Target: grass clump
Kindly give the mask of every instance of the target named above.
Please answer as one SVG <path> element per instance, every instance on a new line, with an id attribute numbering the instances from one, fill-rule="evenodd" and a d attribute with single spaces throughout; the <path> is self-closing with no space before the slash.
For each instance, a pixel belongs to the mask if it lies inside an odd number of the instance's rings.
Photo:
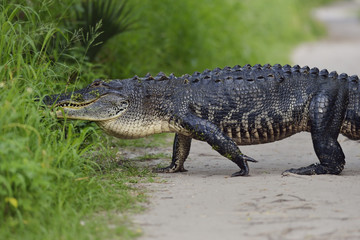
<path id="1" fill-rule="evenodd" d="M 102 239 L 118 237 L 126 239 L 139 235 L 136 231 L 130 229 L 126 219 L 120 215 L 126 210 L 135 209 L 135 203 L 145 199 L 140 192 L 135 190 L 129 182 L 149 175 L 148 171 L 141 171 L 132 165 L 123 166 L 115 165 L 107 166 L 105 172 L 100 162 L 94 161 L 99 157 L 97 151 L 109 153 L 108 149 L 99 142 L 100 135 L 94 125 L 81 122 L 56 121 L 49 111 L 42 106 L 41 97 L 58 89 L 65 89 L 67 80 L 77 71 L 78 76 L 85 79 L 95 77 L 91 63 L 74 55 L 63 56 L 65 46 L 61 44 L 74 41 L 67 32 L 59 28 L 52 22 L 44 21 L 41 15 L 31 7 L 14 4 L 2 4 L 0 8 L 0 103 L 1 107 L 0 114 L 0 235 L 2 239 Z M 60 37 L 64 38 L 58 46 L 55 40 Z M 44 9 L 50 8 L 44 2 Z"/>

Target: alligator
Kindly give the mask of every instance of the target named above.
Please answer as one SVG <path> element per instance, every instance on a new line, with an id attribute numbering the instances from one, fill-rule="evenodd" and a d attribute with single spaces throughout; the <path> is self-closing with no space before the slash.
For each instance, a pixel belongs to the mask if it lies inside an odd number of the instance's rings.
<path id="1" fill-rule="evenodd" d="M 205 141 L 216 151 L 236 164 L 241 169 L 231 176 L 244 176 L 249 175 L 248 163 L 257 161 L 242 153 L 237 145 L 245 145 L 267 143 L 280 140 L 303 131 L 310 132 L 315 152 L 320 162 L 305 167 L 288 169 L 284 172 L 304 175 L 327 174 L 340 174 L 344 168 L 345 157 L 337 138 L 340 133 L 353 140 L 360 140 L 360 100 L 359 79 L 357 75 L 349 76 L 344 73 L 339 75 L 334 71 L 330 73 L 325 69 L 320 71 L 316 68 L 285 65 L 252 65 L 219 68 L 185 75 L 178 77 L 161 73 L 154 77 L 148 74 L 144 77 L 136 77 L 120 80 L 96 80 L 85 88 L 77 91 L 44 97 L 43 102 L 55 109 L 57 118 L 80 119 L 94 121 L 108 134 L 121 138 L 138 138 L 158 133 L 169 132 L 175 133 L 171 165 L 157 170 L 161 172 L 185 172 L 184 163 L 188 156 L 192 139 Z"/>

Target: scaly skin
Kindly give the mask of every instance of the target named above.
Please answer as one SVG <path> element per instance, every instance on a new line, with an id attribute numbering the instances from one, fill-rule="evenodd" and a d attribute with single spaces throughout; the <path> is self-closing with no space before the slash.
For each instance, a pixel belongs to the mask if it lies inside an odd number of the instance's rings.
<path id="1" fill-rule="evenodd" d="M 148 75 L 143 78 L 135 77 L 131 79 L 115 80 L 108 82 L 97 80 L 84 89 L 67 94 L 48 96 L 44 98 L 44 103 L 63 109 L 56 112 L 59 118 L 82 119 L 94 121 L 109 134 L 122 138 L 137 138 L 161 132 L 175 132 L 172 162 L 169 167 L 157 170 L 164 172 L 185 172 L 184 163 L 189 153 L 192 138 L 207 142 L 215 150 L 238 165 L 240 170 L 232 176 L 245 176 L 249 174 L 248 161 L 256 162 L 255 160 L 241 153 L 237 145 L 245 145 L 265 143 L 280 140 L 302 131 L 310 131 L 316 155 L 321 163 L 297 169 L 290 169 L 285 171 L 298 174 L 340 174 L 345 164 L 345 157 L 337 140 L 339 132 L 353 140 L 360 140 L 360 101 L 359 80 L 357 76 L 350 76 L 313 68 L 284 65 L 272 65 L 264 65 L 227 67 L 223 69 L 206 70 L 202 73 L 196 72 L 192 75 L 184 75 L 180 77 L 168 76 L 161 73 L 154 77 Z"/>

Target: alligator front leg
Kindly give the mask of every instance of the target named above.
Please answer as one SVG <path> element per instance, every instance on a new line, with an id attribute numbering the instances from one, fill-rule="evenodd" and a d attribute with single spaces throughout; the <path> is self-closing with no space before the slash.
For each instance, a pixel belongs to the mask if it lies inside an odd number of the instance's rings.
<path id="1" fill-rule="evenodd" d="M 345 113 L 346 103 L 340 92 L 339 94 L 333 95 L 320 94 L 313 99 L 310 108 L 311 134 L 315 152 L 321 164 L 313 164 L 306 167 L 295 169 L 290 169 L 284 172 L 284 174 L 288 172 L 303 175 L 328 174 L 340 174 L 344 167 L 345 163 L 345 157 L 340 145 L 337 140 Z"/>
<path id="2" fill-rule="evenodd" d="M 184 172 L 188 171 L 184 168 L 184 163 L 189 154 L 191 143 L 192 138 L 187 136 L 176 133 L 175 136 L 173 146 L 173 151 L 172 160 L 171 164 L 167 167 L 163 168 L 159 168 L 154 171 L 159 172 L 165 173 L 164 172 L 168 173 L 179 172 Z"/>
<path id="3" fill-rule="evenodd" d="M 207 142 L 215 150 L 225 157 L 237 164 L 240 169 L 241 170 L 231 175 L 234 176 L 247 176 L 249 173 L 249 169 L 247 161 L 257 162 L 255 160 L 243 154 L 239 149 L 235 142 L 221 131 L 219 127 L 209 121 L 202 119 L 191 114 L 187 114 L 182 120 L 182 124 L 186 131 L 190 132 L 192 137 L 199 140 Z"/>

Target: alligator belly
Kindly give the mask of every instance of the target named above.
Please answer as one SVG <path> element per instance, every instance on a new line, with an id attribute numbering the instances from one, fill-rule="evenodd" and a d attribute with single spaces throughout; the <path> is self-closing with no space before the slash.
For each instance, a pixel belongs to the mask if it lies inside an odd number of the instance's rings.
<path id="1" fill-rule="evenodd" d="M 238 126 L 228 127 L 223 127 L 221 128 L 224 133 L 235 141 L 239 145 L 249 145 L 267 143 L 277 141 L 288 137 L 305 130 L 305 129 L 294 124 L 288 124 L 281 126 L 268 126 L 260 128 L 243 128 Z"/>
<path id="2" fill-rule="evenodd" d="M 140 124 L 135 124 L 130 121 L 122 122 L 117 119 L 112 120 L 97 122 L 98 125 L 108 134 L 119 138 L 126 139 L 131 139 L 140 138 L 159 133 L 170 132 L 169 124 L 165 121 L 161 121 L 151 122 Z"/>

